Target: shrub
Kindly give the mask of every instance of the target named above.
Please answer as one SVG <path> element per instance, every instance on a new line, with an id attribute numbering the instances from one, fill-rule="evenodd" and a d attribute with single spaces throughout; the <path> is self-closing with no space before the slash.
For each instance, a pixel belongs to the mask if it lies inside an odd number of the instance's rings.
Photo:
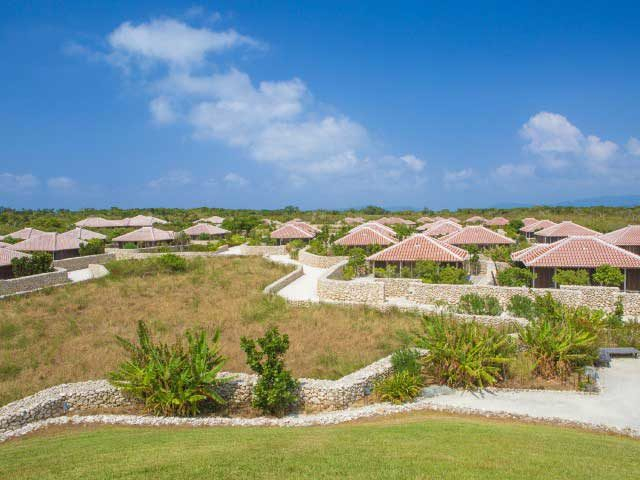
<path id="1" fill-rule="evenodd" d="M 505 262 L 507 263 L 511 261 L 511 257 L 510 256 L 512 251 L 510 247 L 502 245 L 498 245 L 486 250 L 485 254 L 495 262 Z"/>
<path id="2" fill-rule="evenodd" d="M 509 267 L 497 273 L 497 278 L 499 286 L 507 286 L 516 287 L 520 286 L 531 287 L 536 276 L 536 275 L 527 268 Z"/>
<path id="3" fill-rule="evenodd" d="M 604 264 L 597 267 L 592 277 L 593 281 L 599 285 L 603 286 L 607 286 L 618 287 L 624 283 L 624 274 L 620 269 L 606 264 Z"/>
<path id="4" fill-rule="evenodd" d="M 135 243 L 129 242 L 128 242 L 123 245 L 124 250 L 125 249 L 137 249 L 138 247 Z"/>
<path id="5" fill-rule="evenodd" d="M 163 254 L 157 258 L 157 262 L 159 265 L 161 270 L 171 273 L 176 272 L 183 272 L 187 270 L 188 266 L 186 259 L 173 254 Z"/>
<path id="6" fill-rule="evenodd" d="M 438 283 L 447 284 L 468 284 L 466 272 L 462 269 L 451 266 L 441 267 L 441 265 L 432 261 L 418 261 L 413 272 L 425 283 L 434 284 Z"/>
<path id="7" fill-rule="evenodd" d="M 465 284 L 469 283 L 467 279 L 467 273 L 463 269 L 451 266 L 448 266 L 441 269 L 439 277 L 439 283 L 446 284 Z"/>
<path id="8" fill-rule="evenodd" d="M 418 335 L 415 340 L 416 346 L 427 349 L 428 353 L 423 359 L 423 364 L 427 373 L 437 382 L 456 388 L 475 389 L 491 386 L 503 378 L 503 369 L 513 356 L 515 351 L 514 344 L 509 336 L 494 329 L 475 322 L 458 322 L 448 317 L 437 315 L 423 318 L 423 333 Z"/>
<path id="9" fill-rule="evenodd" d="M 47 252 L 33 252 L 30 257 L 25 257 L 15 258 L 11 260 L 12 270 L 13 276 L 17 278 L 26 276 L 39 274 L 53 271 L 53 256 Z"/>
<path id="10" fill-rule="evenodd" d="M 225 402 L 218 392 L 220 385 L 229 380 L 217 378 L 226 359 L 219 354 L 219 330 L 214 334 L 210 344 L 203 330 L 193 333 L 189 331 L 185 334 L 187 346 L 185 348 L 181 340 L 172 345 L 161 343 L 155 344 L 145 323 L 140 320 L 137 331 L 138 343 L 136 344 L 117 336 L 118 341 L 129 354 L 130 358 L 109 375 L 111 382 L 131 396 L 144 402 L 145 410 L 157 415 L 172 415 L 191 416 L 199 414 L 206 404 L 219 405 Z"/>
<path id="11" fill-rule="evenodd" d="M 579 269 L 577 270 L 557 270 L 553 277 L 553 281 L 558 285 L 589 285 L 590 281 L 589 274 L 587 270 Z"/>
<path id="12" fill-rule="evenodd" d="M 230 236 L 227 243 L 232 247 L 233 246 L 237 246 L 245 243 L 246 242 L 246 238 L 241 235 L 235 234 Z"/>
<path id="13" fill-rule="evenodd" d="M 536 367 L 536 361 L 532 354 L 526 351 L 524 352 L 520 352 L 508 362 L 508 376 L 513 379 L 519 384 L 524 386 L 526 385 L 530 385 L 535 375 Z"/>
<path id="14" fill-rule="evenodd" d="M 473 293 L 462 295 L 460 298 L 458 306 L 458 312 L 477 315 L 489 315 L 496 316 L 502 314 L 502 308 L 497 298 L 493 296 L 483 296 Z"/>
<path id="15" fill-rule="evenodd" d="M 316 239 L 310 241 L 307 251 L 312 254 L 324 256 L 328 255 L 329 253 L 325 244 L 322 240 Z"/>
<path id="16" fill-rule="evenodd" d="M 173 241 L 172 242 L 173 245 L 182 247 L 188 245 L 190 242 L 190 237 L 184 232 L 177 232 L 174 237 Z"/>
<path id="17" fill-rule="evenodd" d="M 350 265 L 346 265 L 343 269 L 342 274 L 343 280 L 351 280 L 356 276 L 356 272 L 354 267 Z"/>
<path id="18" fill-rule="evenodd" d="M 301 250 L 305 245 L 303 241 L 298 239 L 294 240 L 293 240 L 286 245 L 286 248 L 289 253 L 290 257 L 293 259 L 297 259 L 298 257 L 299 250 Z"/>
<path id="19" fill-rule="evenodd" d="M 81 256 L 96 255 L 105 253 L 104 241 L 100 239 L 92 239 L 86 242 L 80 244 L 79 253 Z"/>
<path id="20" fill-rule="evenodd" d="M 260 376 L 253 392 L 253 406 L 266 413 L 281 416 L 294 406 L 297 401 L 298 382 L 292 376 L 289 370 L 285 369 L 283 358 L 289 347 L 289 337 L 285 334 L 281 335 L 276 327 L 271 327 L 266 332 L 264 337 L 255 340 L 242 336 L 241 341 L 241 347 L 247 357 L 247 363 L 252 370 Z"/>
<path id="21" fill-rule="evenodd" d="M 398 350 L 392 355 L 391 362 L 393 368 L 395 372 L 405 371 L 415 376 L 419 376 L 421 372 L 420 355 L 415 349 L 405 348 L 404 349 Z"/>
<path id="22" fill-rule="evenodd" d="M 517 317 L 525 318 L 531 320 L 535 317 L 535 305 L 534 301 L 530 298 L 526 296 L 522 295 L 516 295 L 510 298 L 507 309 L 511 314 Z"/>
<path id="23" fill-rule="evenodd" d="M 376 382 L 374 386 L 374 392 L 378 398 L 382 401 L 390 402 L 396 404 L 404 403 L 413 399 L 419 395 L 423 385 L 421 378 L 406 371 L 399 371 Z"/>

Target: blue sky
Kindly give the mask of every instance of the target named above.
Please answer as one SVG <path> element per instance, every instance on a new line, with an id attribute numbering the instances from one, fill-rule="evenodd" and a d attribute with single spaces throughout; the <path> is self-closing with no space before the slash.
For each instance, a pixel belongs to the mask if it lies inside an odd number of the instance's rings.
<path id="1" fill-rule="evenodd" d="M 7 2 L 0 6 L 0 50 L 2 81 L 0 96 L 0 205 L 18 207 L 207 206 L 261 208 L 277 208 L 291 203 L 304 208 L 343 208 L 368 204 L 438 208 L 477 207 L 517 203 L 549 203 L 602 195 L 637 194 L 640 177 L 640 7 L 637 2 L 269 2 L 227 1 L 195 3 L 171 2 Z"/>

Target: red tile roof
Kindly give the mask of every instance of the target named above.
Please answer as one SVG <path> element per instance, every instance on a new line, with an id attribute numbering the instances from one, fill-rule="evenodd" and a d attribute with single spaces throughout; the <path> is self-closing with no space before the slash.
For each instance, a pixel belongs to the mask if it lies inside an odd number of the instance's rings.
<path id="1" fill-rule="evenodd" d="M 435 237 L 440 236 L 446 235 L 462 230 L 463 227 L 456 223 L 446 219 L 434 223 L 424 232 L 426 235 Z"/>
<path id="2" fill-rule="evenodd" d="M 629 225 L 629 226 L 601 235 L 599 238 L 618 246 L 640 246 L 640 225 Z"/>
<path id="3" fill-rule="evenodd" d="M 124 220 L 128 220 L 127 225 L 129 227 L 142 227 L 151 226 L 155 224 L 167 224 L 167 221 L 153 216 L 138 215 L 133 217 L 125 219 Z"/>
<path id="4" fill-rule="evenodd" d="M 12 244 L 0 241 L 0 248 L 3 248 L 8 247 Z"/>
<path id="5" fill-rule="evenodd" d="M 494 217 L 486 222 L 485 225 L 494 226 L 505 226 L 509 224 L 509 220 L 507 218 L 503 217 Z"/>
<path id="6" fill-rule="evenodd" d="M 41 235 L 47 233 L 51 232 L 45 232 L 31 227 L 27 227 L 14 232 L 4 236 L 6 237 L 10 237 L 17 240 L 17 239 L 24 240 Z"/>
<path id="7" fill-rule="evenodd" d="M 65 250 L 75 250 L 80 248 L 81 241 L 73 236 L 55 233 L 46 233 L 22 241 L 6 248 L 21 251 L 36 251 L 55 252 Z"/>
<path id="8" fill-rule="evenodd" d="M 82 228 L 76 227 L 76 228 L 63 233 L 62 235 L 68 235 L 81 240 L 86 240 L 97 239 L 104 240 L 107 238 L 105 235 Z"/>
<path id="9" fill-rule="evenodd" d="M 435 222 L 429 222 L 427 223 L 426 223 L 417 227 L 416 230 L 417 231 L 422 232 L 429 229 L 433 224 Z"/>
<path id="10" fill-rule="evenodd" d="M 530 223 L 519 230 L 524 233 L 530 233 L 550 227 L 556 225 L 556 223 L 550 220 L 544 219 L 546 220 L 539 220 L 535 222 Z"/>
<path id="11" fill-rule="evenodd" d="M 417 219 L 417 223 L 423 224 L 425 223 L 429 223 L 433 221 L 433 219 L 427 216 L 424 216 Z"/>
<path id="12" fill-rule="evenodd" d="M 345 217 L 343 221 L 345 223 L 351 225 L 357 224 L 361 224 L 365 222 L 365 219 L 361 217 Z"/>
<path id="13" fill-rule="evenodd" d="M 461 222 L 458 218 L 454 217 L 448 217 L 447 219 L 453 222 L 457 223 L 461 223 Z"/>
<path id="14" fill-rule="evenodd" d="M 124 234 L 113 239 L 116 242 L 147 242 L 170 241 L 175 239 L 175 232 L 162 230 L 149 226 L 142 227 L 134 231 Z"/>
<path id="15" fill-rule="evenodd" d="M 470 217 L 466 221 L 466 223 L 484 223 L 488 220 L 487 219 L 481 216 L 476 216 L 478 215 Z"/>
<path id="16" fill-rule="evenodd" d="M 349 246 L 385 245 L 385 246 L 397 243 L 396 239 L 388 235 L 386 235 L 375 229 L 368 226 L 359 228 L 352 231 L 334 242 L 336 245 Z"/>
<path id="17" fill-rule="evenodd" d="M 315 233 L 301 227 L 296 224 L 288 223 L 275 230 L 270 234 L 271 238 L 276 239 L 310 239 L 315 237 Z"/>
<path id="18" fill-rule="evenodd" d="M 376 222 L 385 225 L 396 225 L 400 224 L 411 225 L 415 225 L 416 223 L 410 220 L 408 220 L 398 217 L 383 217 L 379 219 Z"/>
<path id="19" fill-rule="evenodd" d="M 368 260 L 373 261 L 414 261 L 429 260 L 439 262 L 463 262 L 469 258 L 468 252 L 460 248 L 446 244 L 437 239 L 421 234 L 416 234 L 369 257 Z"/>
<path id="20" fill-rule="evenodd" d="M 376 222 L 368 222 L 357 226 L 351 229 L 350 232 L 356 231 L 361 228 L 368 227 L 373 229 L 387 236 L 396 237 L 396 232 L 392 228 L 385 225 L 380 224 Z"/>
<path id="21" fill-rule="evenodd" d="M 524 226 L 527 226 L 534 223 L 538 222 L 538 220 L 533 217 L 526 217 L 522 219 L 522 221 L 524 224 Z"/>
<path id="22" fill-rule="evenodd" d="M 219 225 L 223 223 L 224 219 L 223 217 L 217 216 L 211 216 L 211 217 L 199 219 L 192 223 L 208 223 L 216 225 Z"/>
<path id="23" fill-rule="evenodd" d="M 100 217 L 88 217 L 74 224 L 78 227 L 101 228 L 112 228 L 125 227 L 129 224 L 121 219 L 111 220 L 113 219 L 107 219 Z"/>
<path id="24" fill-rule="evenodd" d="M 196 236 L 204 234 L 207 235 L 224 235 L 230 233 L 228 230 L 224 229 L 212 224 L 208 223 L 199 223 L 184 230 L 184 233 L 190 236 Z"/>
<path id="25" fill-rule="evenodd" d="M 321 232 L 321 230 L 306 222 L 304 222 L 300 220 L 291 220 L 293 221 L 286 222 L 286 224 L 295 225 L 295 226 L 315 235 L 317 233 Z"/>
<path id="26" fill-rule="evenodd" d="M 582 226 L 569 221 L 564 221 L 554 225 L 535 232 L 535 236 L 548 237 L 560 237 L 579 236 L 600 235 L 600 232 Z"/>
<path id="27" fill-rule="evenodd" d="M 11 260 L 14 258 L 18 258 L 30 256 L 28 254 L 13 250 L 8 248 L 0 247 L 0 266 L 4 266 L 11 265 Z"/>
<path id="28" fill-rule="evenodd" d="M 450 234 L 443 238 L 442 239 L 443 242 L 453 245 L 498 245 L 515 244 L 514 240 L 487 228 L 483 226 L 466 226 L 462 230 Z"/>
<path id="29" fill-rule="evenodd" d="M 512 259 L 520 261 L 529 267 L 574 268 L 596 268 L 601 265 L 606 264 L 621 268 L 640 268 L 640 256 L 639 256 L 594 236 L 573 236 L 550 244 L 538 245 L 512 254 Z"/>

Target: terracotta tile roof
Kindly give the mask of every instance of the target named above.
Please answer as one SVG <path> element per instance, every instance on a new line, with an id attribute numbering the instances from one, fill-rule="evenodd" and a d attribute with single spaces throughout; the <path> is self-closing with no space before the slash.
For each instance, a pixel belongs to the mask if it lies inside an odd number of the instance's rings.
<path id="1" fill-rule="evenodd" d="M 170 241 L 175 238 L 175 232 L 161 230 L 150 226 L 146 226 L 114 238 L 113 241 L 118 242 L 147 242 Z"/>
<path id="2" fill-rule="evenodd" d="M 0 241 L 0 248 L 3 248 L 8 247 L 12 244 Z"/>
<path id="3" fill-rule="evenodd" d="M 127 227 L 142 227 L 151 226 L 155 224 L 167 224 L 167 221 L 153 216 L 138 215 L 133 217 L 124 219 L 127 223 Z"/>
<path id="4" fill-rule="evenodd" d="M 533 217 L 526 217 L 522 219 L 522 223 L 523 222 L 525 226 L 538 222 L 538 220 Z"/>
<path id="5" fill-rule="evenodd" d="M 224 219 L 223 217 L 217 216 L 211 216 L 211 217 L 199 219 L 192 223 L 208 223 L 216 225 L 219 225 L 223 223 Z"/>
<path id="6" fill-rule="evenodd" d="M 444 220 L 448 220 L 450 219 L 439 216 L 435 216 L 437 217 L 433 217 L 432 221 L 435 223 L 436 222 L 442 221 Z"/>
<path id="7" fill-rule="evenodd" d="M 477 216 L 477 215 L 469 218 L 464 222 L 467 223 L 486 223 L 487 221 L 487 219 L 481 216 Z"/>
<path id="8" fill-rule="evenodd" d="M 376 222 L 368 222 L 357 226 L 351 229 L 350 232 L 353 232 L 361 228 L 368 227 L 373 229 L 387 236 L 391 236 L 395 238 L 396 232 L 392 228 L 385 225 L 380 224 Z"/>
<path id="9" fill-rule="evenodd" d="M 416 230 L 417 231 L 422 232 L 431 228 L 434 222 L 430 222 L 426 223 L 417 227 Z"/>
<path id="10" fill-rule="evenodd" d="M 446 219 L 436 222 L 434 222 L 424 233 L 429 236 L 434 236 L 434 237 L 446 235 L 462 230 L 463 227 L 456 223 Z"/>
<path id="11" fill-rule="evenodd" d="M 515 244 L 514 240 L 487 228 L 483 226 L 467 226 L 461 230 L 448 235 L 441 240 L 444 242 L 453 245 L 498 245 Z"/>
<path id="12" fill-rule="evenodd" d="M 494 226 L 505 226 L 509 224 L 509 220 L 507 218 L 503 217 L 494 217 L 486 222 L 485 225 Z"/>
<path id="13" fill-rule="evenodd" d="M 108 237 L 105 235 L 82 228 L 76 227 L 76 228 L 66 232 L 60 235 L 68 235 L 81 240 L 86 240 L 97 239 L 104 240 Z"/>
<path id="14" fill-rule="evenodd" d="M 618 246 L 640 246 L 640 225 L 628 225 L 628 226 L 600 236 L 601 239 Z"/>
<path id="15" fill-rule="evenodd" d="M 528 256 L 539 249 L 543 248 L 547 248 L 553 244 L 536 243 L 526 248 L 512 253 L 510 258 L 515 261 L 521 261 L 525 258 L 529 258 Z"/>
<path id="16" fill-rule="evenodd" d="M 460 248 L 446 244 L 432 237 L 427 236 L 423 234 L 416 234 L 369 257 L 368 260 L 373 261 L 414 261 L 429 260 L 439 262 L 463 262 L 469 258 L 468 252 Z"/>
<path id="17" fill-rule="evenodd" d="M 520 229 L 521 232 L 526 233 L 530 233 L 550 227 L 556 225 L 556 223 L 550 220 L 544 219 L 546 220 L 539 220 L 535 222 L 526 225 Z"/>
<path id="18" fill-rule="evenodd" d="M 11 265 L 11 260 L 14 258 L 28 257 L 28 254 L 17 251 L 7 248 L 0 247 L 0 266 L 4 266 Z"/>
<path id="19" fill-rule="evenodd" d="M 377 230 L 369 226 L 365 226 L 354 230 L 334 242 L 336 245 L 349 246 L 385 245 L 385 246 L 397 243 L 396 239 L 384 234 Z"/>
<path id="20" fill-rule="evenodd" d="M 304 222 L 300 220 L 291 220 L 293 221 L 286 222 L 286 224 L 295 225 L 295 226 L 315 235 L 317 233 L 321 232 L 321 230 L 306 222 Z"/>
<path id="21" fill-rule="evenodd" d="M 401 224 L 410 225 L 415 225 L 416 223 L 410 220 L 408 220 L 398 217 L 383 217 L 379 219 L 378 218 L 377 223 L 380 223 L 384 225 L 397 225 Z"/>
<path id="22" fill-rule="evenodd" d="M 184 233 L 190 236 L 197 236 L 202 234 L 209 235 L 224 235 L 230 233 L 230 231 L 209 223 L 199 223 L 184 230 Z"/>
<path id="23" fill-rule="evenodd" d="M 315 233 L 309 231 L 300 227 L 296 224 L 292 223 L 288 223 L 275 230 L 270 234 L 271 238 L 276 239 L 310 239 L 315 237 Z"/>
<path id="24" fill-rule="evenodd" d="M 448 217 L 447 220 L 449 220 L 453 222 L 458 223 L 458 224 L 462 222 L 457 218 L 455 217 Z"/>
<path id="25" fill-rule="evenodd" d="M 574 236 L 549 244 L 540 245 L 535 248 L 529 248 L 515 253 L 511 256 L 529 267 L 574 268 L 596 268 L 601 265 L 606 264 L 621 268 L 640 268 L 640 256 L 609 243 L 595 236 Z"/>
<path id="26" fill-rule="evenodd" d="M 600 232 L 587 228 L 569 221 L 564 221 L 557 224 L 535 232 L 536 236 L 547 237 L 562 237 L 577 236 L 600 235 Z"/>
<path id="27" fill-rule="evenodd" d="M 10 237 L 16 239 L 25 240 L 31 238 L 36 237 L 43 234 L 49 233 L 51 232 L 45 232 L 31 227 L 27 227 L 14 232 L 7 235 L 4 237 Z"/>
<path id="28" fill-rule="evenodd" d="M 106 219 L 101 217 L 88 217 L 84 219 L 75 223 L 76 227 L 100 228 L 112 228 L 125 227 L 129 224 L 123 219 L 118 219 L 114 220 L 110 219 Z"/>
<path id="29" fill-rule="evenodd" d="M 417 219 L 417 223 L 423 224 L 426 223 L 430 223 L 434 220 L 430 217 L 428 216 L 424 216 Z"/>
<path id="30" fill-rule="evenodd" d="M 351 225 L 364 223 L 365 221 L 365 219 L 361 217 L 345 217 L 343 221 L 345 223 Z"/>
<path id="31" fill-rule="evenodd" d="M 28 239 L 10 246 L 9 249 L 21 251 L 36 251 L 55 252 L 65 250 L 75 250 L 80 248 L 81 241 L 73 236 L 55 233 L 46 233 Z"/>

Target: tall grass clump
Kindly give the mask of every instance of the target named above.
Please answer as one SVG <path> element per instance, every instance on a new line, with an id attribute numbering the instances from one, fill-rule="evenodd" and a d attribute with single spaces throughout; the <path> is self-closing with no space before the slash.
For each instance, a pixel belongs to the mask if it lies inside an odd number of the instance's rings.
<path id="1" fill-rule="evenodd" d="M 119 260 L 108 262 L 105 266 L 110 271 L 112 278 L 139 277 L 168 273 L 166 274 L 186 272 L 195 265 L 194 262 L 188 262 L 185 258 L 172 254 L 163 254 L 163 255 L 142 259 L 135 259 Z"/>
<path id="2" fill-rule="evenodd" d="M 502 314 L 502 308 L 497 298 L 489 295 L 484 296 L 474 293 L 470 293 L 461 296 L 458 305 L 458 311 L 462 313 L 478 315 L 485 315 L 496 316 Z"/>
<path id="3" fill-rule="evenodd" d="M 391 362 L 393 369 L 393 373 L 389 376 L 377 381 L 374 386 L 374 392 L 381 401 L 386 401 L 397 404 L 404 403 L 413 399 L 418 396 L 423 386 L 423 379 L 421 373 L 421 365 L 419 360 L 420 356 L 418 352 L 413 349 L 406 348 L 397 351 L 392 355 Z"/>

